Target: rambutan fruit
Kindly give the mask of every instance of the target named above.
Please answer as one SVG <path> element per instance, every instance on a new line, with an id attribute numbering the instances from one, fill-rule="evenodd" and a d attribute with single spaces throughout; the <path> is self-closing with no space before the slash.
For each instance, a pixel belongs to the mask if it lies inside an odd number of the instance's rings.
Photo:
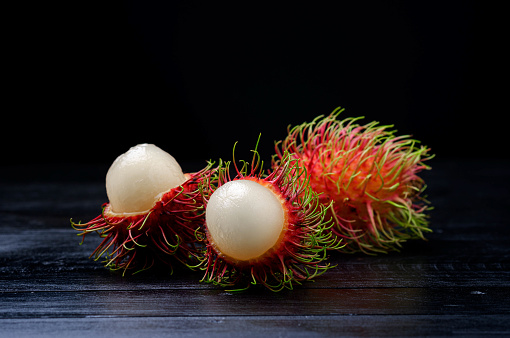
<path id="1" fill-rule="evenodd" d="M 179 164 L 171 155 L 152 144 L 139 144 L 118 157 L 110 167 L 106 176 L 106 190 L 109 202 L 104 204 L 101 215 L 86 223 L 75 223 L 71 220 L 72 225 L 84 239 L 87 234 L 96 232 L 104 239 L 90 256 L 97 260 L 104 256 L 106 266 L 113 270 L 122 270 L 135 269 L 135 273 L 150 268 L 156 262 L 163 262 L 172 267 L 172 261 L 177 260 L 188 266 L 197 264 L 196 257 L 199 252 L 197 238 L 204 237 L 200 232 L 204 220 L 202 196 L 197 187 L 208 167 L 197 173 L 184 174 Z"/>
<path id="2" fill-rule="evenodd" d="M 419 142 L 407 136 L 395 136 L 396 131 L 391 130 L 392 126 L 380 126 L 377 121 L 362 126 L 356 122 L 363 117 L 339 120 L 338 115 L 345 109 L 337 108 L 328 117 L 319 116 L 311 122 L 289 128 L 287 137 L 283 141 L 275 142 L 276 154 L 273 158 L 273 167 L 278 168 L 289 152 L 299 165 L 306 168 L 312 189 L 319 194 L 321 202 L 326 205 L 333 202 L 330 212 L 335 224 L 331 229 L 335 234 L 344 239 L 346 245 L 341 248 L 342 252 L 355 252 L 360 251 L 373 254 L 399 249 L 404 241 L 417 238 L 424 238 L 424 232 L 430 232 L 426 211 L 430 209 L 429 204 L 422 195 L 425 188 L 424 180 L 418 176 L 419 171 L 431 168 L 423 163 L 434 156 L 429 155 L 430 149 L 424 146 L 418 146 Z"/>
<path id="3" fill-rule="evenodd" d="M 203 180 L 201 187 L 206 207 L 205 225 L 206 245 L 201 268 L 206 271 L 202 281 L 243 291 L 252 284 L 262 285 L 273 291 L 279 291 L 285 288 L 292 289 L 294 285 L 313 278 L 321 274 L 331 267 L 326 261 L 326 250 L 339 247 L 338 238 L 327 231 L 331 224 L 331 219 L 325 220 L 327 206 L 321 204 L 316 193 L 311 190 L 307 181 L 300 178 L 306 175 L 304 169 L 299 167 L 296 160 L 285 154 L 279 166 L 267 174 L 263 174 L 259 153 L 255 149 L 252 163 L 242 162 L 243 166 L 239 170 L 234 158 L 235 177 L 231 178 L 230 171 L 230 162 L 220 163 L 207 180 Z"/>

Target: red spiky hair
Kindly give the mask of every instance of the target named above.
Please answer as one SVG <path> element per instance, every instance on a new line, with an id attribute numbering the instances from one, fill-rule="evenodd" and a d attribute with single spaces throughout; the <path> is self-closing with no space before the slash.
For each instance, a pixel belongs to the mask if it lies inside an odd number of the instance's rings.
<path id="1" fill-rule="evenodd" d="M 279 291 L 285 288 L 292 289 L 294 284 L 299 284 L 303 281 L 310 280 L 332 267 L 326 261 L 326 250 L 339 248 L 340 241 L 327 230 L 332 224 L 329 218 L 325 218 L 327 207 L 320 204 L 317 194 L 311 190 L 308 181 L 301 179 L 306 175 L 303 168 L 298 167 L 297 161 L 285 155 L 279 166 L 268 174 L 263 174 L 260 164 L 260 158 L 258 152 L 254 149 L 254 158 L 250 166 L 246 161 L 242 168 L 238 169 L 234 158 L 234 164 L 236 176 L 232 178 L 229 173 L 229 162 L 221 162 L 209 179 L 203 181 L 202 189 L 206 206 L 213 193 L 224 184 L 234 181 L 243 180 L 249 180 L 254 181 L 271 190 L 279 200 L 286 216 L 284 227 L 277 244 L 260 257 L 247 261 L 239 261 L 222 254 L 215 245 L 207 230 L 207 220 L 206 224 L 207 243 L 201 268 L 206 271 L 202 281 L 216 284 L 225 287 L 237 287 L 241 289 L 247 288 L 251 284 L 260 284 L 273 291 Z"/>
<path id="2" fill-rule="evenodd" d="M 347 241 L 342 250 L 346 252 L 362 251 L 366 253 L 376 253 L 399 249 L 404 241 L 415 238 L 423 238 L 423 233 L 430 231 L 427 218 L 428 202 L 421 196 L 425 188 L 424 181 L 416 174 L 425 169 L 431 169 L 422 162 L 433 157 L 429 155 L 430 149 L 424 146 L 417 146 L 418 142 L 406 136 L 395 136 L 395 131 L 390 130 L 391 126 L 379 126 L 376 121 L 362 126 L 355 122 L 361 118 L 349 118 L 338 120 L 338 116 L 344 109 L 338 108 L 327 117 L 319 116 L 310 123 L 306 123 L 289 129 L 288 136 L 282 141 L 276 143 L 276 154 L 273 159 L 273 166 L 278 167 L 285 151 L 291 153 L 308 172 L 311 186 L 320 196 L 321 201 L 325 204 L 334 202 L 331 209 L 336 225 L 332 228 L 335 234 Z"/>
<path id="3" fill-rule="evenodd" d="M 86 235 L 95 232 L 99 234 L 104 239 L 93 252 L 90 256 L 97 260 L 104 256 L 104 265 L 112 270 L 123 270 L 123 274 L 130 269 L 136 273 L 148 269 L 158 262 L 167 265 L 172 269 L 173 263 L 177 261 L 189 267 L 196 265 L 198 261 L 197 257 L 201 249 L 200 241 L 204 236 L 202 228 L 204 220 L 204 208 L 201 193 L 197 187 L 210 167 L 207 167 L 197 173 L 185 174 L 187 181 L 165 193 L 149 212 L 130 216 L 120 215 L 111 212 L 110 203 L 104 203 L 101 215 L 86 223 L 74 223 L 71 219 L 72 227 L 81 232 L 77 235 L 83 236 L 82 244 Z"/>

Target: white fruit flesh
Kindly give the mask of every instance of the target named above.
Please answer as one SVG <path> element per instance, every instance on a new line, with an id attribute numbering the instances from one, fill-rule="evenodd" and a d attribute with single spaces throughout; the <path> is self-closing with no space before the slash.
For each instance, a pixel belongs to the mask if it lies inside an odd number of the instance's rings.
<path id="1" fill-rule="evenodd" d="M 185 181 L 185 177 L 180 166 L 175 159 L 171 155 L 152 144 L 140 144 L 121 155 L 115 160 L 109 169 L 106 178 L 106 189 L 112 213 L 120 214 L 135 214 L 148 212 L 155 204 L 160 199 L 162 194 L 180 185 Z"/>
<path id="2" fill-rule="evenodd" d="M 207 205 L 206 214 L 206 222 L 210 238 L 216 249 L 224 255 L 239 261 L 247 261 L 259 258 L 277 243 L 284 228 L 285 217 L 284 210 L 280 201 L 270 189 L 256 182 L 249 180 L 236 180 L 227 183 L 219 187 L 212 195 Z"/>

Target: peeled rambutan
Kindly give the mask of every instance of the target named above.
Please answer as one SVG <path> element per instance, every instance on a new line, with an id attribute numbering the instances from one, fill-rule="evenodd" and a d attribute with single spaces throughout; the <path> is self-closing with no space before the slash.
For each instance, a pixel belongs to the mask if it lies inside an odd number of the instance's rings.
<path id="1" fill-rule="evenodd" d="M 188 266 L 196 265 L 199 251 L 197 239 L 203 237 L 200 233 L 204 219 L 202 197 L 198 185 L 207 167 L 198 173 L 184 174 L 179 164 L 171 155 L 152 144 L 140 144 L 121 155 L 113 162 L 106 176 L 106 189 L 109 202 L 104 204 L 102 214 L 87 223 L 75 223 L 71 220 L 72 225 L 84 239 L 87 234 L 96 232 L 104 239 L 90 256 L 97 260 L 104 256 L 106 266 L 113 270 L 124 270 L 133 269 L 135 273 L 149 268 L 157 262 L 162 262 L 172 267 L 172 261 L 179 261 Z"/>
<path id="2" fill-rule="evenodd" d="M 389 130 L 394 126 L 379 126 L 378 121 L 363 125 L 356 124 L 360 118 L 349 118 L 338 120 L 338 116 L 344 109 L 338 108 L 327 117 L 319 116 L 311 122 L 289 128 L 287 137 L 282 141 L 276 142 L 276 154 L 273 158 L 273 168 L 280 166 L 288 151 L 307 171 L 311 186 L 315 192 L 319 193 L 321 202 L 327 204 L 333 202 L 330 212 L 336 222 L 331 231 L 345 240 L 346 245 L 341 248 L 342 252 L 353 252 L 360 251 L 371 254 L 399 249 L 404 241 L 417 238 L 424 238 L 423 232 L 429 232 L 427 211 L 430 207 L 422 194 L 425 188 L 424 180 L 416 174 L 425 169 L 431 169 L 422 162 L 432 158 L 427 147 L 417 145 L 419 142 L 407 136 L 395 136 L 395 131 Z"/>
<path id="3" fill-rule="evenodd" d="M 265 175 L 260 168 L 260 157 L 255 149 L 252 164 L 245 162 L 240 170 L 234 159 L 235 177 L 231 179 L 230 170 L 230 162 L 220 164 L 208 180 L 203 180 L 201 187 L 206 207 L 206 220 L 205 224 L 206 244 L 203 261 L 200 267 L 206 271 L 202 281 L 240 290 L 246 289 L 252 284 L 260 284 L 275 292 L 285 288 L 292 289 L 294 285 L 313 278 L 321 274 L 331 267 L 326 261 L 326 250 L 339 247 L 339 240 L 328 229 L 331 225 L 331 219 L 325 220 L 327 207 L 321 204 L 316 193 L 311 190 L 306 180 L 300 178 L 306 174 L 289 155 L 284 155 L 279 166 Z"/>

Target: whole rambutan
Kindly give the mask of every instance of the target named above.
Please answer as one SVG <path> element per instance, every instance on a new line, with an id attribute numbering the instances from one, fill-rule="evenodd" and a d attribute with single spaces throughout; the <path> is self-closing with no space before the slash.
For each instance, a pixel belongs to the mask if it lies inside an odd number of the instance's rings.
<path id="1" fill-rule="evenodd" d="M 199 252 L 197 238 L 204 237 L 200 233 L 204 218 L 204 211 L 201 194 L 197 187 L 208 167 L 197 173 L 184 174 L 176 160 L 169 154 L 152 144 L 140 144 L 121 155 L 113 162 L 106 176 L 106 189 L 109 202 L 104 204 L 102 214 L 87 223 L 75 223 L 71 220 L 72 225 L 84 239 L 87 234 L 96 232 L 104 239 L 90 256 L 97 260 L 104 256 L 106 266 L 113 270 L 124 270 L 133 269 L 135 273 L 149 268 L 157 261 L 172 266 L 172 261 L 179 261 L 189 266 L 198 264 L 196 257 Z"/>
<path id="2" fill-rule="evenodd" d="M 426 211 L 430 209 L 422 194 L 425 188 L 424 181 L 416 174 L 425 169 L 431 169 L 422 162 L 433 158 L 429 153 L 430 149 L 424 146 L 418 146 L 419 142 L 407 136 L 395 136 L 395 131 L 389 130 L 394 126 L 379 126 L 376 121 L 362 126 L 356 123 L 360 118 L 349 118 L 338 120 L 338 116 L 344 109 L 338 108 L 327 117 L 319 116 L 312 121 L 289 129 L 287 137 L 282 141 L 276 143 L 276 154 L 273 158 L 273 167 L 278 168 L 288 152 L 307 170 L 311 186 L 315 192 L 319 193 L 321 202 L 326 205 L 333 202 L 330 212 L 336 222 L 331 231 L 345 240 L 344 252 L 355 252 L 376 253 L 399 249 L 404 241 L 416 238 L 424 238 L 423 233 L 430 231 Z"/>
<path id="3" fill-rule="evenodd" d="M 202 280 L 224 287 L 243 289 L 247 288 L 252 284 L 260 284 L 274 291 L 292 289 L 294 285 L 313 278 L 331 267 L 326 261 L 326 250 L 339 247 L 339 240 L 328 229 L 331 225 L 331 219 L 325 220 L 327 206 L 321 204 L 316 193 L 312 191 L 306 180 L 302 179 L 306 174 L 289 155 L 283 155 L 281 163 L 265 176 L 260 168 L 260 156 L 255 149 L 252 163 L 243 162 L 242 169 L 238 168 L 234 159 L 235 175 L 232 179 L 229 171 L 230 163 L 220 163 L 208 180 L 202 181 L 202 190 L 206 207 L 206 246 L 201 267 L 206 272 Z"/>

